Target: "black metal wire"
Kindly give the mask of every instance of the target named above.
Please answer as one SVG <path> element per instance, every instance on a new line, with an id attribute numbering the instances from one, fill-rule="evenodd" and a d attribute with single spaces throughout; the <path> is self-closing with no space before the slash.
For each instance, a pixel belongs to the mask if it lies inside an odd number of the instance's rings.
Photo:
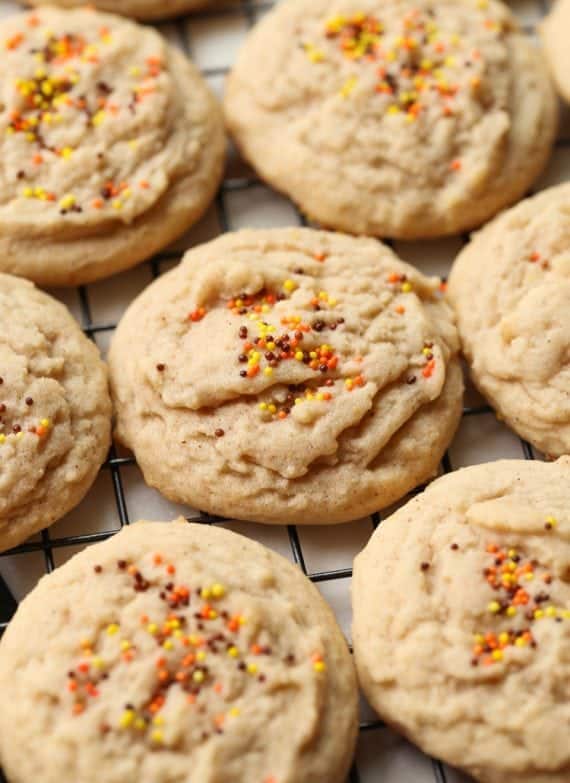
<path id="1" fill-rule="evenodd" d="M 131 521 L 120 468 L 137 464 L 133 456 L 118 456 L 114 445 L 101 469 L 110 471 L 117 514 L 117 525 L 113 529 L 102 532 L 52 538 L 49 530 L 43 530 L 39 540 L 27 542 L 0 554 L 0 565 L 3 558 L 22 556 L 32 553 L 42 552 L 46 574 L 54 570 L 54 550 L 72 546 L 85 546 L 108 539 Z M 238 4 L 223 5 L 195 14 L 192 19 L 209 19 L 235 15 L 245 19 L 250 28 L 261 14 L 271 8 L 277 0 L 241 0 Z M 311 572 L 307 567 L 297 526 L 287 526 L 287 532 L 292 556 L 295 562 L 314 584 L 352 578 L 352 568 Z M 215 199 L 218 222 L 222 233 L 231 230 L 226 201 L 226 195 L 264 185 L 254 174 L 242 177 L 229 177 L 224 180 Z M 117 323 L 93 323 L 87 287 L 82 286 L 78 290 L 82 329 L 93 341 L 98 334 L 113 332 Z M 0 638 L 17 608 L 17 602 L 0 574 Z M 162 263 L 179 259 L 183 253 L 166 249 L 148 261 L 153 279 L 160 275 Z M 494 413 L 489 405 L 482 404 L 463 408 L 463 417 L 476 417 Z M 431 759 L 435 783 L 446 783 L 445 767 L 439 761 Z M 380 719 L 360 722 L 360 734 L 386 728 Z M 193 516 L 191 521 L 206 524 L 217 524 L 226 520 L 203 512 L 198 512 L 198 516 Z M 202 68 L 202 74 L 206 77 L 225 76 L 229 69 L 225 67 Z M 177 27 L 181 45 L 191 57 L 192 47 L 187 35 L 182 35 L 181 26 Z M 521 439 L 521 446 L 525 459 L 537 459 L 531 445 Z M 441 472 L 445 474 L 453 471 L 450 455 L 447 451 L 441 463 Z M 346 783 L 360 783 L 361 778 L 355 761 Z M 371 514 L 371 525 L 374 530 L 383 521 L 379 512 Z M 556 141 L 557 148 L 570 148 L 570 137 Z M 545 0 L 538 0 L 544 14 L 547 10 Z M 299 222 L 306 225 L 305 217 L 297 210 Z M 522 25 L 527 34 L 533 32 L 532 25 Z M 0 768 L 0 783 L 7 782 Z M 187 34 L 192 20 L 185 19 Z M 410 493 L 410 497 L 421 491 L 421 487 Z M 469 241 L 466 235 L 462 241 Z"/>

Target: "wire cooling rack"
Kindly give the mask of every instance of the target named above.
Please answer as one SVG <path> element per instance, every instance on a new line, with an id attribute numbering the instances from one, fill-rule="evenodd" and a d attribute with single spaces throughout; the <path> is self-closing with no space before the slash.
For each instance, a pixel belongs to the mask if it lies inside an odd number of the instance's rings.
<path id="1" fill-rule="evenodd" d="M 83 547 L 105 539 L 140 518 L 168 520 L 179 514 L 206 524 L 221 524 L 256 539 L 294 561 L 317 586 L 333 608 L 350 643 L 350 588 L 352 560 L 381 520 L 379 513 L 350 524 L 327 528 L 307 526 L 274 527 L 232 522 L 170 503 L 146 485 L 132 455 L 113 447 L 90 493 L 79 506 L 54 526 L 0 557 L 0 636 L 14 613 L 18 603 L 44 572 L 50 572 Z M 176 264 L 186 249 L 228 231 L 244 227 L 262 227 L 303 224 L 303 218 L 290 202 L 264 186 L 232 150 L 224 181 L 213 205 L 202 221 L 174 246 L 139 267 L 105 281 L 72 290 L 50 292 L 66 304 L 105 355 L 113 331 L 127 304 L 153 279 Z M 163 34 L 193 58 L 216 93 L 221 94 L 224 78 L 248 30 L 277 0 L 218 0 L 209 10 L 161 27 Z M 347 783 L 465 783 L 466 777 L 427 757 L 387 729 L 362 702 L 359 748 Z M 531 447 L 507 430 L 473 389 L 467 391 L 460 430 L 441 463 L 441 473 L 465 466 L 504 457 L 542 459 Z M 468 237 L 461 237 L 421 243 L 392 243 L 397 253 L 427 274 L 447 275 L 451 262 Z M 563 114 L 561 133 L 550 166 L 536 189 L 570 180 L 570 113 Z M 548 0 L 513 0 L 512 5 L 529 35 L 548 8 Z M 0 18 L 18 10 L 14 3 L 0 0 Z M 6 782 L 0 769 L 0 783 Z"/>

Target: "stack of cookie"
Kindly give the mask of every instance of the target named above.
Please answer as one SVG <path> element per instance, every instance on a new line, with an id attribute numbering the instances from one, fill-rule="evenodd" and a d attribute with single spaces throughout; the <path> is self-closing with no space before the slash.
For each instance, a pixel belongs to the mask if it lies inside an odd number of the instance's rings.
<path id="1" fill-rule="evenodd" d="M 383 523 L 354 564 L 354 648 L 358 680 L 381 717 L 424 749 L 487 783 L 561 783 L 570 779 L 570 511 L 570 182 L 521 202 L 548 162 L 558 127 L 558 100 L 550 77 L 569 98 L 568 1 L 560 0 L 541 28 L 546 59 L 499 0 L 283 0 L 251 31 L 228 80 L 223 112 L 196 68 L 155 30 L 125 19 L 153 20 L 192 11 L 205 1 L 100 0 L 87 10 L 76 0 L 29 0 L 39 8 L 1 23 L 0 183 L 0 551 L 16 546 L 68 513 L 87 493 L 110 447 L 112 410 L 117 440 L 132 451 L 147 483 L 168 498 L 214 515 L 269 524 L 342 524 L 387 508 L 435 476 L 462 418 L 462 354 L 478 389 L 514 432 L 555 462 L 499 462 L 460 471 L 438 480 Z M 348 648 L 329 608 L 310 582 L 282 558 L 235 533 L 177 522 L 139 523 L 81 553 L 40 583 L 19 609 L 0 644 L 0 760 L 10 783 L 136 783 L 344 783 L 352 759 L 357 731 L 357 678 Z M 223 176 L 226 141 L 224 122 L 237 146 L 261 178 L 291 198 L 314 227 L 240 231 L 195 248 L 133 301 L 116 329 L 106 365 L 65 308 L 33 285 L 78 286 L 144 262 L 186 232 L 208 209 Z M 376 238 L 428 240 L 480 228 L 456 260 L 448 283 L 422 274 Z"/>

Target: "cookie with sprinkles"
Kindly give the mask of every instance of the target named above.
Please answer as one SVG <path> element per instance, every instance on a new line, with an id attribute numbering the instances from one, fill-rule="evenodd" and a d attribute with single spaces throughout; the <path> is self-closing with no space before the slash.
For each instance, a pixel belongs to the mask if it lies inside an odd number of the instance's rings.
<path id="1" fill-rule="evenodd" d="M 106 369 L 94 344 L 84 336 L 78 325 L 63 305 L 20 278 L 0 274 L 0 551 L 19 544 L 31 535 L 58 520 L 81 500 L 91 485 L 110 445 L 111 409 Z"/>
<path id="2" fill-rule="evenodd" d="M 377 241 L 297 228 L 231 233 L 189 252 L 177 268 L 155 282 L 130 306 L 113 339 L 109 357 L 119 439 L 133 450 L 148 483 L 170 498 L 216 514 L 269 523 L 331 523 L 351 520 L 385 507 L 434 474 L 459 421 L 463 389 L 454 316 L 444 299 L 440 279 L 425 277 Z"/>
<path id="3" fill-rule="evenodd" d="M 0 47 L 3 65 L 0 77 L 0 155 L 4 163 L 0 172 L 0 270 L 23 276 L 43 285 L 74 285 L 98 279 L 129 267 L 152 255 L 184 232 L 201 216 L 213 197 L 222 173 L 225 145 L 221 113 L 212 94 L 195 67 L 155 31 L 120 18 L 90 10 L 61 11 L 51 7 L 9 18 L 0 24 Z"/>
<path id="4" fill-rule="evenodd" d="M 265 180 L 291 197 L 309 217 L 327 227 L 355 233 L 413 239 L 439 236 L 471 229 L 523 196 L 545 165 L 554 142 L 558 112 L 557 101 L 542 59 L 505 4 L 492 0 L 285 0 L 262 19 L 245 44 L 228 82 L 225 103 L 226 120 L 240 149 Z"/>
<path id="5" fill-rule="evenodd" d="M 548 189 L 505 212 L 482 230 L 460 254 L 452 269 L 449 286 L 450 297 L 456 309 L 463 350 L 470 366 L 472 378 L 503 420 L 521 436 L 548 455 L 557 456 L 570 453 L 570 275 L 570 183 Z"/>
<path id="6" fill-rule="evenodd" d="M 508 460 L 466 468 L 441 478 L 382 523 L 355 562 L 353 585 L 353 644 L 360 684 L 380 716 L 428 753 L 462 769 L 482 783 L 566 783 L 570 778 L 570 471 L 570 458 L 564 457 L 554 463 Z"/>
<path id="7" fill-rule="evenodd" d="M 120 14 L 142 20 L 150 21 L 169 18 L 204 8 L 212 3 L 212 0 L 167 0 L 163 3 L 156 0 L 95 0 L 90 4 L 101 10 Z M 84 0 L 20 0 L 32 6 L 41 6 L 50 5 L 65 8 L 74 8 L 85 6 Z"/>
<path id="8" fill-rule="evenodd" d="M 546 57 L 559 92 L 566 101 L 570 103 L 570 51 L 567 45 L 567 33 L 570 28 L 570 0 L 557 0 L 549 14 L 539 27 Z"/>
<path id="9" fill-rule="evenodd" d="M 61 783 L 64 779 L 80 783 L 209 783 L 215 780 L 236 783 L 344 783 L 354 749 L 357 730 L 357 684 L 352 660 L 345 640 L 329 607 L 316 589 L 296 566 L 259 544 L 222 528 L 187 523 L 181 519 L 171 523 L 137 522 L 109 540 L 87 549 L 43 580 L 22 603 L 0 643 L 0 758 L 10 783 Z"/>

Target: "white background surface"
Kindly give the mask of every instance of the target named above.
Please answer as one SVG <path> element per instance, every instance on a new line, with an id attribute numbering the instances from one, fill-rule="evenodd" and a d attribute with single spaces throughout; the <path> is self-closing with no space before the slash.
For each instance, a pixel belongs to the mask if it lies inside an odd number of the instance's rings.
<path id="1" fill-rule="evenodd" d="M 300 224 L 299 214 L 289 201 L 263 186 L 240 160 L 232 153 L 223 188 L 205 218 L 175 248 L 136 269 L 83 289 L 51 292 L 67 304 L 84 327 L 94 326 L 93 335 L 104 354 L 115 324 L 129 302 L 157 275 L 176 263 L 183 249 L 215 237 L 221 230 Z M 179 514 L 195 517 L 199 513 L 171 504 L 145 485 L 137 467 L 129 458 L 104 467 L 88 496 L 77 508 L 50 529 L 49 536 L 38 536 L 15 554 L 0 556 L 0 572 L 16 598 L 21 599 L 48 567 L 58 566 L 84 545 L 83 541 L 69 545 L 63 538 L 118 530 L 122 520 L 133 522 L 140 518 L 167 520 Z M 163 25 L 161 29 L 174 43 L 184 48 L 200 67 L 217 94 L 222 94 L 224 77 L 252 22 L 273 3 L 259 0 L 221 0 L 214 9 L 175 24 Z M 317 579 L 318 588 L 332 605 L 343 629 L 350 641 L 350 570 L 353 556 L 364 546 L 373 528 L 371 518 L 332 528 L 303 527 L 296 530 L 306 570 Z M 433 762 L 389 731 L 375 724 L 370 710 L 363 705 L 362 722 L 373 724 L 361 732 L 356 763 L 350 781 L 365 783 L 465 783 L 466 778 Z M 449 451 L 447 467 L 452 469 L 498 458 L 525 456 L 524 445 L 488 412 L 464 416 L 461 427 Z M 426 243 L 395 243 L 396 252 L 427 274 L 446 274 L 463 240 L 456 238 Z M 570 115 L 566 113 L 562 119 L 560 143 L 538 188 L 570 179 Z M 257 539 L 293 560 L 290 532 L 285 528 L 230 522 L 227 526 Z M 512 4 L 529 34 L 546 8 L 540 0 L 513 0 Z M 468 391 L 465 406 L 478 408 L 484 403 L 473 391 Z M 0 17 L 18 10 L 14 3 L 0 0 Z M 322 579 L 323 572 L 342 571 L 335 579 Z M 124 507 L 118 512 L 117 491 L 124 497 Z"/>

